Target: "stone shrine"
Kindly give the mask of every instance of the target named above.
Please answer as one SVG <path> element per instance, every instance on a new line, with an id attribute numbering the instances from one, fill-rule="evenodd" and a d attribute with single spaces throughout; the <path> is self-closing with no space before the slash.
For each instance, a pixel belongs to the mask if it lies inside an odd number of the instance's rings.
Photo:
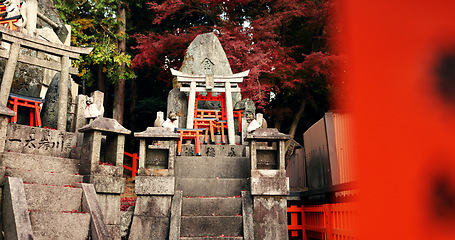
<path id="1" fill-rule="evenodd" d="M 69 59 L 88 53 L 92 49 L 83 49 L 49 43 L 0 27 L 1 40 L 11 44 L 8 62 L 4 72 L 0 95 L 0 170 L 4 177 L 1 182 L 1 229 L 7 239 L 128 239 L 132 240 L 161 239 L 179 240 L 202 239 L 249 239 L 282 240 L 287 239 L 286 197 L 289 193 L 289 180 L 286 176 L 284 142 L 289 136 L 268 128 L 259 128 L 247 134 L 245 111 L 254 117 L 254 107 L 248 99 L 234 106 L 240 101 L 240 90 L 238 86 L 249 71 L 233 74 L 218 38 L 212 33 L 200 35 L 191 43 L 181 70 L 173 72 L 181 86 L 170 91 L 167 112 L 178 112 L 184 115 L 180 121 L 185 129 L 178 128 L 173 132 L 157 125 L 164 119 L 162 112 L 156 124 L 152 119 L 146 131 L 134 133 L 134 137 L 139 140 L 139 167 L 135 181 L 135 191 L 137 199 L 128 234 L 122 237 L 120 232 L 121 226 L 120 196 L 124 191 L 123 167 L 125 136 L 132 133 L 116 121 L 102 116 L 89 119 L 84 118 L 87 96 L 76 96 L 75 116 L 67 132 L 67 112 L 68 84 L 64 82 L 75 70 L 68 67 Z M 4 106 L 7 102 L 12 80 L 11 76 L 15 69 L 19 50 L 23 46 L 40 50 L 52 48 L 60 55 L 61 61 L 53 70 L 61 70 L 58 103 L 58 120 L 57 129 L 48 129 L 7 122 L 8 118 L 17 114 Z M 91 97 L 94 103 L 102 105 L 103 94 L 95 91 Z M 48 63 L 37 61 L 41 65 L 49 67 Z M 195 143 L 182 143 L 186 139 Z M 226 131 L 228 139 L 224 138 Z"/>

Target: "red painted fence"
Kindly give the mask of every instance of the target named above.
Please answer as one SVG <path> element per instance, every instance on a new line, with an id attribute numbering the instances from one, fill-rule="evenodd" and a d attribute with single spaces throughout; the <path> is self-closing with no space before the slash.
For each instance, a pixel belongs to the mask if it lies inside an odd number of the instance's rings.
<path id="1" fill-rule="evenodd" d="M 350 202 L 346 203 L 327 204 L 319 205 L 299 206 L 291 205 L 288 209 L 288 227 L 290 240 L 296 238 L 306 240 L 310 239 L 331 240 L 350 240 L 359 239 L 356 233 L 355 228 L 358 220 L 356 203 Z"/>
<path id="2" fill-rule="evenodd" d="M 132 166 L 123 165 L 124 168 L 131 171 L 132 173 L 132 177 L 135 177 L 137 175 L 138 171 L 138 166 L 137 168 L 139 158 L 136 152 L 132 154 L 127 152 L 124 152 L 124 156 L 125 155 L 132 158 Z"/>

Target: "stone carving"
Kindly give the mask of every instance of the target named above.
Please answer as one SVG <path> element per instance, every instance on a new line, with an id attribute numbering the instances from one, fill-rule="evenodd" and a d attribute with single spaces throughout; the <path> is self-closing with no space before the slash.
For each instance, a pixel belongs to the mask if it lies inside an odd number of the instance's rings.
<path id="1" fill-rule="evenodd" d="M 247 115 L 246 113 L 246 118 L 248 123 L 247 132 L 252 132 L 257 129 L 260 128 L 267 128 L 267 121 L 263 118 L 263 114 L 258 113 L 256 116 L 256 119 L 253 118 L 253 115 L 248 113 Z"/>
<path id="2" fill-rule="evenodd" d="M 195 148 L 194 150 L 193 146 L 189 145 L 185 146 L 184 147 L 183 156 L 195 156 Z"/>
<path id="3" fill-rule="evenodd" d="M 234 147 L 231 147 L 231 148 L 227 156 L 230 157 L 236 157 L 237 156 L 235 151 Z"/>
<path id="4" fill-rule="evenodd" d="M 39 128 L 16 124 L 10 124 L 7 129 L 6 148 L 7 149 L 14 152 L 54 156 L 59 157 L 69 157 L 73 149 L 77 144 L 77 136 L 73 133 L 68 133 L 60 131 Z"/>
<path id="5" fill-rule="evenodd" d="M 212 67 L 214 64 L 210 59 L 206 58 L 202 61 L 202 63 L 201 64 L 206 75 L 207 74 L 213 74 L 212 71 Z"/>
<path id="6" fill-rule="evenodd" d="M 157 112 L 157 117 L 154 123 L 154 127 L 161 127 L 165 121 L 164 118 L 164 113 L 160 111 L 161 112 Z"/>
<path id="7" fill-rule="evenodd" d="M 216 156 L 215 149 L 214 147 L 207 147 L 206 154 L 207 156 L 214 157 Z"/>
<path id="8" fill-rule="evenodd" d="M 177 128 L 179 127 L 179 123 L 178 116 L 176 112 L 169 112 L 168 118 L 164 122 L 161 126 L 167 129 L 171 132 L 174 132 L 175 128 Z"/>
<path id="9" fill-rule="evenodd" d="M 58 97 L 59 93 L 58 89 L 60 80 L 60 73 L 57 73 L 52 80 L 48 90 L 45 97 L 45 102 L 43 105 L 41 113 L 42 125 L 53 128 L 57 128 L 58 103 Z M 71 96 L 71 83 L 68 86 L 68 99 L 73 99 Z M 72 119 L 71 113 L 68 118 L 68 126 L 70 126 Z M 71 112 L 71 104 L 68 104 L 68 112 Z"/>
<path id="10" fill-rule="evenodd" d="M 84 112 L 84 117 L 90 119 L 96 118 L 100 116 L 103 116 L 104 112 L 104 108 L 103 105 L 94 104 L 93 96 L 86 99 L 86 106 Z"/>
<path id="11" fill-rule="evenodd" d="M 247 112 L 248 112 L 252 114 L 254 116 L 256 115 L 255 110 L 256 110 L 255 105 L 253 101 L 247 98 L 241 100 L 236 103 L 233 109 L 234 111 L 237 110 L 243 110 L 245 114 Z"/>
<path id="12" fill-rule="evenodd" d="M 168 112 L 175 112 L 186 113 L 188 108 L 188 100 L 186 95 L 177 88 L 170 90 L 167 101 L 167 108 Z M 184 116 L 180 116 L 179 121 L 179 128 L 185 128 L 186 120 L 186 115 Z"/>

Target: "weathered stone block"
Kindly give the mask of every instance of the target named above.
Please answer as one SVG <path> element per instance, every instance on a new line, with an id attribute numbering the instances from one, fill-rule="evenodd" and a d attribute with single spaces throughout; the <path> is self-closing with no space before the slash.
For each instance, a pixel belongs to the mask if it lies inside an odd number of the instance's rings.
<path id="1" fill-rule="evenodd" d="M 81 199 L 82 195 L 82 189 L 78 188 L 72 188 L 53 186 L 42 185 L 32 184 L 25 184 L 24 188 L 25 190 L 28 207 L 29 210 L 52 211 L 64 211 L 68 212 L 80 210 Z"/>
<path id="2" fill-rule="evenodd" d="M 256 178 L 266 177 L 273 178 L 282 177 L 286 177 L 286 170 L 269 170 L 260 169 L 256 170 L 251 170 L 251 177 Z"/>
<path id="3" fill-rule="evenodd" d="M 121 224 L 120 228 L 121 232 L 121 236 L 122 238 L 126 238 L 128 235 L 130 231 L 129 231 L 131 226 L 134 212 L 134 207 L 130 207 L 127 212 L 121 212 Z"/>
<path id="4" fill-rule="evenodd" d="M 285 177 L 252 177 L 250 178 L 251 184 L 251 194 L 254 195 L 280 195 L 284 196 L 289 195 L 289 178 Z"/>
<path id="5" fill-rule="evenodd" d="M 278 197 L 260 196 L 262 197 L 254 196 L 254 219 L 255 239 L 274 240 L 283 240 L 288 239 L 287 222 L 287 201 L 285 197 Z"/>
<path id="6" fill-rule="evenodd" d="M 159 217 L 170 217 L 171 200 L 171 196 L 138 196 L 136 203 L 134 215 L 137 216 L 147 216 L 152 217 L 150 216 Z"/>
<path id="7" fill-rule="evenodd" d="M 33 238 L 33 233 L 26 200 L 25 193 L 22 180 L 19 178 L 8 177 L 6 181 L 5 185 L 2 192 L 2 212 L 3 228 L 4 234 L 7 239 L 16 239 L 17 236 L 24 236 L 24 238 Z"/>
<path id="8" fill-rule="evenodd" d="M 102 165 L 98 165 L 93 169 L 92 174 L 96 175 L 107 176 L 118 177 L 122 177 L 123 175 L 123 166 L 116 166 Z"/>
<path id="9" fill-rule="evenodd" d="M 108 194 L 97 194 L 97 198 L 104 217 L 105 223 L 109 225 L 113 225 L 120 224 L 120 218 L 121 214 L 120 211 L 120 195 Z"/>
<path id="10" fill-rule="evenodd" d="M 175 177 L 169 177 L 149 176 L 136 176 L 135 183 L 135 191 L 137 195 L 174 195 Z"/>
<path id="11" fill-rule="evenodd" d="M 138 216 L 134 216 L 132 226 L 130 232 L 129 240 L 157 239 L 167 239 L 169 230 L 169 218 L 165 217 L 154 217 Z"/>
<path id="12" fill-rule="evenodd" d="M 268 240 L 286 240 L 288 239 L 288 235 L 287 224 L 285 226 L 284 224 L 278 225 L 273 225 L 261 223 L 255 225 L 255 239 Z"/>
<path id="13" fill-rule="evenodd" d="M 87 239 L 89 231 L 90 218 L 90 214 L 86 213 L 68 213 L 60 212 L 38 211 L 33 211 L 35 212 L 30 212 L 30 216 L 33 228 L 33 232 L 36 238 L 34 239 L 66 239 L 83 240 Z"/>
<path id="14" fill-rule="evenodd" d="M 174 170 L 172 169 L 153 169 L 143 168 L 139 168 L 138 171 L 138 175 L 143 176 L 160 176 L 165 177 L 170 176 L 174 176 Z"/>
<path id="15" fill-rule="evenodd" d="M 121 240 L 121 234 L 120 225 L 116 225 L 108 224 L 107 227 L 110 235 L 110 239 L 117 240 Z"/>
<path id="16" fill-rule="evenodd" d="M 275 224 L 287 224 L 287 201 L 285 197 L 278 197 L 260 196 L 262 197 L 254 196 L 254 223 Z"/>
<path id="17" fill-rule="evenodd" d="M 115 193 L 119 194 L 124 193 L 125 181 L 125 179 L 120 177 L 102 176 L 84 176 L 84 180 L 89 179 L 89 181 L 85 181 L 85 182 L 89 182 L 93 184 L 95 188 L 97 193 Z"/>
<path id="18" fill-rule="evenodd" d="M 81 188 L 83 189 L 82 210 L 85 212 L 89 212 L 91 216 L 90 227 L 90 231 L 92 239 L 106 239 L 110 236 L 104 219 L 100 205 L 97 199 L 97 195 L 93 185 L 91 184 L 81 184 Z"/>
<path id="19" fill-rule="evenodd" d="M 69 158 L 73 151 L 73 148 L 76 148 L 78 140 L 78 135 L 74 133 L 28 126 L 10 123 L 7 130 L 5 150 L 14 152 L 23 153 Z"/>

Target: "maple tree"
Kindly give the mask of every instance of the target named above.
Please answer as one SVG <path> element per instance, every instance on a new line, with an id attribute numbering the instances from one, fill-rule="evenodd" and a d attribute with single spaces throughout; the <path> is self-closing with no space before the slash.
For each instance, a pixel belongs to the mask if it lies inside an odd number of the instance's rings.
<path id="1" fill-rule="evenodd" d="M 168 68 L 179 68 L 183 60 L 184 52 L 192 40 L 199 34 L 213 31 L 220 40 L 227 55 L 234 73 L 250 69 L 250 74 L 241 85 L 243 98 L 249 98 L 254 101 L 258 110 L 266 113 L 273 122 L 275 127 L 288 132 L 293 137 L 304 113 L 313 111 L 313 119 L 309 120 L 312 124 L 330 107 L 330 95 L 336 82 L 335 65 L 344 59 L 330 49 L 328 42 L 329 10 L 332 4 L 329 0 L 285 0 L 281 1 L 267 0 L 256 1 L 250 0 L 166 0 L 147 3 L 155 16 L 152 23 L 155 31 L 146 33 L 132 35 L 138 43 L 134 48 L 138 53 L 133 60 L 134 68 L 153 69 L 157 78 L 170 84 L 172 77 Z M 286 129 L 282 126 L 291 126 Z M 311 108 L 307 109 L 308 104 Z"/>

